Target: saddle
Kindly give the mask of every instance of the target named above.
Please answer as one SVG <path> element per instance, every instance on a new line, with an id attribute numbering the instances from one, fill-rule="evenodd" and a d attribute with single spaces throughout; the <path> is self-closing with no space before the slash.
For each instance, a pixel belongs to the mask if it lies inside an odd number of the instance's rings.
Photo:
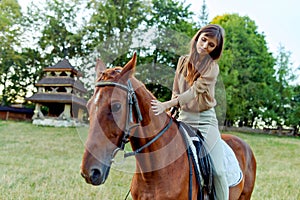
<path id="1" fill-rule="evenodd" d="M 187 147 L 187 150 L 192 158 L 198 183 L 202 188 L 206 190 L 210 197 L 210 199 L 215 199 L 214 195 L 213 176 L 212 170 L 213 166 L 210 156 L 206 148 L 204 138 L 198 129 L 194 128 L 191 126 L 180 121 L 177 121 L 179 130 L 185 139 Z M 241 182 L 243 175 L 238 162 L 232 149 L 226 142 L 222 140 L 223 148 L 225 157 L 224 160 L 224 164 L 226 171 L 226 176 L 229 187 L 235 186 Z"/>
<path id="2" fill-rule="evenodd" d="M 180 121 L 177 121 L 179 130 L 183 137 L 186 143 L 188 157 L 190 162 L 192 159 L 192 163 L 190 163 L 190 176 L 192 175 L 191 166 L 193 163 L 196 179 L 199 185 L 199 189 L 198 200 L 202 200 L 206 191 L 210 199 L 215 199 L 215 192 L 213 182 L 213 168 L 211 159 L 209 154 L 206 150 L 204 143 L 204 139 L 199 130 L 192 127 Z M 191 189 L 191 183 L 190 184 L 190 191 Z M 191 176 L 189 180 L 191 181 Z"/>

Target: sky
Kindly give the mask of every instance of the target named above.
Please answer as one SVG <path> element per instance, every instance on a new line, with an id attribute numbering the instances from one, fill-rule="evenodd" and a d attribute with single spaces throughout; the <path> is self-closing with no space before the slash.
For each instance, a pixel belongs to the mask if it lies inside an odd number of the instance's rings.
<path id="1" fill-rule="evenodd" d="M 295 71 L 300 65 L 300 13 L 299 9 L 300 5 L 300 1 L 296 0 L 286 0 L 282 1 L 266 0 L 206 0 L 209 21 L 218 15 L 237 13 L 241 16 L 247 16 L 254 21 L 258 28 L 258 33 L 264 33 L 269 50 L 276 56 L 278 51 L 278 48 L 280 44 L 285 47 L 285 50 L 291 52 L 290 62 L 292 62 L 292 66 Z M 199 13 L 203 2 L 203 0 L 186 0 L 186 2 L 191 4 L 192 11 Z M 295 83 L 300 85 L 300 75 Z M 300 74 L 300 69 L 296 72 Z"/>

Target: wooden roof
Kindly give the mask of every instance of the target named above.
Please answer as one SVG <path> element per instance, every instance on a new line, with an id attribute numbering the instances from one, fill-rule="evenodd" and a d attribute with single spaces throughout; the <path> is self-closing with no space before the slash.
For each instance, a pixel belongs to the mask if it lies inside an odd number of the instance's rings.
<path id="1" fill-rule="evenodd" d="M 65 77 L 62 76 L 58 77 L 45 77 L 36 83 L 35 86 L 39 87 L 42 86 L 68 86 L 76 89 L 84 93 L 88 92 L 87 91 L 84 87 L 82 83 L 78 80 L 75 81 L 74 79 L 70 77 Z"/>
<path id="2" fill-rule="evenodd" d="M 84 107 L 86 106 L 87 102 L 86 100 L 77 96 L 73 94 L 65 93 L 35 93 L 34 95 L 26 99 L 27 100 L 36 103 L 59 103 L 72 104 L 76 104 L 80 105 Z"/>
<path id="3" fill-rule="evenodd" d="M 78 96 L 72 93 L 60 92 L 55 93 L 41 92 L 37 92 L 32 96 L 25 99 L 34 103 L 55 103 L 76 104 L 85 107 L 87 102 L 85 99 Z M 71 87 L 83 93 L 87 92 L 80 80 L 74 78 L 69 76 L 47 76 L 38 81 L 35 85 L 38 87 L 60 87 L 58 86 L 65 87 Z M 43 70 L 46 72 L 60 72 L 67 71 L 72 72 L 75 76 L 79 76 L 80 72 L 79 72 L 71 65 L 67 59 L 63 59 L 53 66 L 48 67 Z"/>
<path id="4" fill-rule="evenodd" d="M 35 109 L 27 108 L 19 108 L 7 106 L 0 106 L 0 111 L 8 112 L 21 113 L 29 114 L 33 114 L 33 110 Z"/>
<path id="5" fill-rule="evenodd" d="M 68 71 L 72 72 L 77 76 L 82 76 L 81 72 L 80 72 L 73 67 L 68 60 L 69 59 L 64 59 L 58 62 L 58 63 L 54 65 L 43 69 L 43 71 L 47 72 L 48 71 L 57 71 L 55 72 L 64 71 Z"/>

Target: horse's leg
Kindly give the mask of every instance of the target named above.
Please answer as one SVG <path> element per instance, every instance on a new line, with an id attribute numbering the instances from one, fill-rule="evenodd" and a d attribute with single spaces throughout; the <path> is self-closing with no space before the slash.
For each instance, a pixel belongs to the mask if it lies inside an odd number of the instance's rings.
<path id="1" fill-rule="evenodd" d="M 250 145 L 246 145 L 246 149 L 245 147 L 246 153 L 245 151 L 247 162 L 246 160 L 247 165 L 245 170 L 243 173 L 245 177 L 244 179 L 245 181 L 242 193 L 240 199 L 243 200 L 250 200 L 254 187 L 256 176 L 256 160 L 252 151 L 249 146 Z"/>
<path id="2" fill-rule="evenodd" d="M 239 184 L 233 187 L 230 187 L 229 190 L 229 200 L 239 200 L 244 186 L 244 178 Z"/>
<path id="3" fill-rule="evenodd" d="M 252 151 L 249 145 L 239 138 L 236 139 L 242 147 L 239 152 L 236 153 L 236 155 L 239 155 L 238 158 L 241 168 L 243 172 L 244 180 L 243 189 L 240 197 L 239 200 L 250 200 L 254 187 L 254 185 L 256 177 L 256 160 Z"/>

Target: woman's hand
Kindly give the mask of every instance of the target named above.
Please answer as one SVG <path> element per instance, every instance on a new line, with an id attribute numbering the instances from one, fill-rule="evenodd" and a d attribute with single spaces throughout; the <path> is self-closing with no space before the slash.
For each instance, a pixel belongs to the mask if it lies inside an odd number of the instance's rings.
<path id="1" fill-rule="evenodd" d="M 151 100 L 152 109 L 155 115 L 158 115 L 162 113 L 167 109 L 168 109 L 166 102 L 163 103 L 157 100 Z"/>

